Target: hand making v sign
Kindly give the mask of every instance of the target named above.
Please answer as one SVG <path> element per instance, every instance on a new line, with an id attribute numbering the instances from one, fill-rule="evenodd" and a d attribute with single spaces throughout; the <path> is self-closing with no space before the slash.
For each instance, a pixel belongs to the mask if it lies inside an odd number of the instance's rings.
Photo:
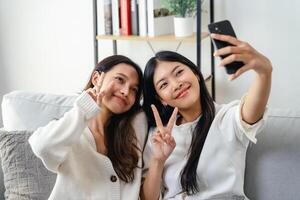
<path id="1" fill-rule="evenodd" d="M 167 159 L 174 149 L 176 145 L 176 143 L 172 135 L 172 131 L 174 124 L 176 121 L 177 114 L 178 110 L 177 108 L 174 109 L 172 114 L 166 127 L 163 124 L 159 114 L 155 106 L 153 104 L 151 107 L 153 112 L 157 127 L 151 139 L 152 146 L 152 150 L 153 158 L 159 161 L 165 162 L 166 158 Z"/>
<path id="2" fill-rule="evenodd" d="M 105 95 L 110 93 L 114 85 L 114 82 L 112 81 L 109 82 L 108 85 L 103 85 L 103 81 L 105 76 L 105 73 L 103 72 L 96 72 L 98 77 L 96 83 L 93 88 L 91 88 L 87 90 L 88 94 L 92 97 L 99 107 L 101 107 L 101 105 L 102 99 Z"/>
<path id="3" fill-rule="evenodd" d="M 99 107 L 101 107 L 101 103 L 103 95 L 104 97 L 104 92 L 105 91 L 101 90 L 104 78 L 105 73 L 103 71 L 102 73 L 96 72 L 98 77 L 96 83 L 93 88 L 89 88 L 87 91 L 90 96 L 92 97 Z"/>

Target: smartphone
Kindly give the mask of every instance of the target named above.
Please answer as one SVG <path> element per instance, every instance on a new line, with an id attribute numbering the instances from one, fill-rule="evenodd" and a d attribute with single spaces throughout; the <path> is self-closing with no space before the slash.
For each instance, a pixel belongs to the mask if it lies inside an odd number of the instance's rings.
<path id="1" fill-rule="evenodd" d="M 236 35 L 230 22 L 231 21 L 225 20 L 223 21 L 221 21 L 209 24 L 208 27 L 210 33 L 214 33 L 218 34 L 229 35 L 235 37 L 236 37 Z M 245 64 L 242 62 L 236 61 L 225 65 L 225 67 L 227 74 L 233 74 L 240 68 Z M 212 38 L 212 40 L 216 48 L 219 49 L 229 46 L 233 46 L 233 45 L 223 41 L 217 40 Z M 230 55 L 224 55 L 226 56 L 221 56 L 222 59 Z"/>

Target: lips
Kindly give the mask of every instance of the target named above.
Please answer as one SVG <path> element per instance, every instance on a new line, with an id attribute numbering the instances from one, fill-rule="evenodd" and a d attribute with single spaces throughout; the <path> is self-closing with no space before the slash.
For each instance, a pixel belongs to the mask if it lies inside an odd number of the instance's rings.
<path id="1" fill-rule="evenodd" d="M 115 95 L 113 96 L 116 98 L 121 102 L 123 103 L 121 104 L 127 105 L 127 101 L 122 97 Z"/>
<path id="2" fill-rule="evenodd" d="M 188 93 L 188 89 L 191 87 L 189 86 L 184 88 L 176 95 L 175 99 L 181 98 L 187 95 Z"/>

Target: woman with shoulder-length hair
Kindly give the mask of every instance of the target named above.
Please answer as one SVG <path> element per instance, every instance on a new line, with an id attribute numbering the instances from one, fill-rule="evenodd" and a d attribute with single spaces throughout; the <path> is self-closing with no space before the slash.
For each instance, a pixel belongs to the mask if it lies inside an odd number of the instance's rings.
<path id="1" fill-rule="evenodd" d="M 140 103 L 143 79 L 141 70 L 138 65 L 128 58 L 120 55 L 116 55 L 105 58 L 96 66 L 84 91 L 79 95 L 74 104 L 74 107 L 59 120 L 53 121 L 44 127 L 37 129 L 29 139 L 30 144 L 34 153 L 41 159 L 46 167 L 53 172 L 57 173 L 57 177 L 55 185 L 49 199 L 71 199 L 112 200 L 133 200 L 139 198 L 140 182 L 141 182 L 142 152 L 144 142 L 147 131 L 146 118 L 141 109 Z"/>
<path id="2" fill-rule="evenodd" d="M 256 73 L 256 77 L 245 96 L 239 101 L 234 101 L 227 104 L 219 105 L 214 103 L 207 89 L 202 75 L 197 66 L 188 59 L 178 53 L 167 51 L 159 52 L 147 62 L 144 74 L 144 107 L 150 128 L 150 134 L 144 151 L 145 169 L 144 181 L 141 190 L 141 197 L 145 200 L 157 200 L 160 196 L 164 199 L 181 200 L 206 200 L 210 199 L 219 200 L 247 199 L 243 191 L 246 150 L 250 142 L 256 143 L 256 135 L 264 124 L 265 110 L 269 95 L 271 86 L 272 65 L 268 59 L 253 48 L 248 44 L 230 36 L 218 35 L 212 35 L 215 39 L 230 43 L 232 47 L 223 48 L 215 52 L 216 56 L 228 56 L 221 61 L 220 65 L 224 66 L 234 61 L 240 61 L 244 63 L 243 67 L 230 77 L 233 80 L 248 70 L 252 70 Z"/>

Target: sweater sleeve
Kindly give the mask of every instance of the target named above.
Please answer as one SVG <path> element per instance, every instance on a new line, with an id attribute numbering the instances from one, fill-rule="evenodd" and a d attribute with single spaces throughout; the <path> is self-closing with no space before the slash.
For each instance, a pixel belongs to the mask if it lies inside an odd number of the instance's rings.
<path id="1" fill-rule="evenodd" d="M 234 136 L 239 140 L 244 147 L 247 147 L 249 144 L 249 142 L 256 143 L 257 141 L 256 136 L 263 128 L 266 122 L 267 118 L 267 107 L 263 116 L 259 121 L 252 125 L 248 124 L 244 121 L 243 121 L 241 113 L 242 111 L 242 107 L 244 103 L 245 99 L 245 95 L 240 101 L 238 100 L 233 101 L 227 104 L 225 104 L 218 106 L 218 113 L 217 113 L 214 121 L 215 121 L 220 129 L 224 131 L 221 132 L 226 135 L 229 140 Z"/>
<path id="2" fill-rule="evenodd" d="M 246 95 L 244 95 L 240 101 L 238 105 L 238 109 L 236 109 L 235 116 L 234 116 L 236 124 L 237 124 L 239 131 L 236 132 L 237 136 L 241 141 L 246 141 L 242 138 L 246 136 L 247 139 L 253 143 L 256 144 L 257 140 L 256 135 L 260 133 L 264 127 L 266 123 L 268 114 L 268 109 L 266 106 L 265 111 L 261 119 L 254 124 L 251 125 L 245 122 L 242 118 L 242 108 L 245 102 L 245 99 Z"/>
<path id="3" fill-rule="evenodd" d="M 72 109 L 66 113 L 65 113 L 63 117 L 58 120 L 51 121 L 50 123 L 43 127 L 38 128 L 31 136 L 29 140 L 32 150 L 36 156 L 40 158 L 43 162 L 46 168 L 53 172 L 57 172 L 59 167 L 63 162 L 66 158 L 74 143 L 79 140 L 80 137 L 86 127 L 86 121 L 95 115 L 100 111 L 98 106 L 90 96 L 87 92 L 83 92 L 76 100 Z"/>

